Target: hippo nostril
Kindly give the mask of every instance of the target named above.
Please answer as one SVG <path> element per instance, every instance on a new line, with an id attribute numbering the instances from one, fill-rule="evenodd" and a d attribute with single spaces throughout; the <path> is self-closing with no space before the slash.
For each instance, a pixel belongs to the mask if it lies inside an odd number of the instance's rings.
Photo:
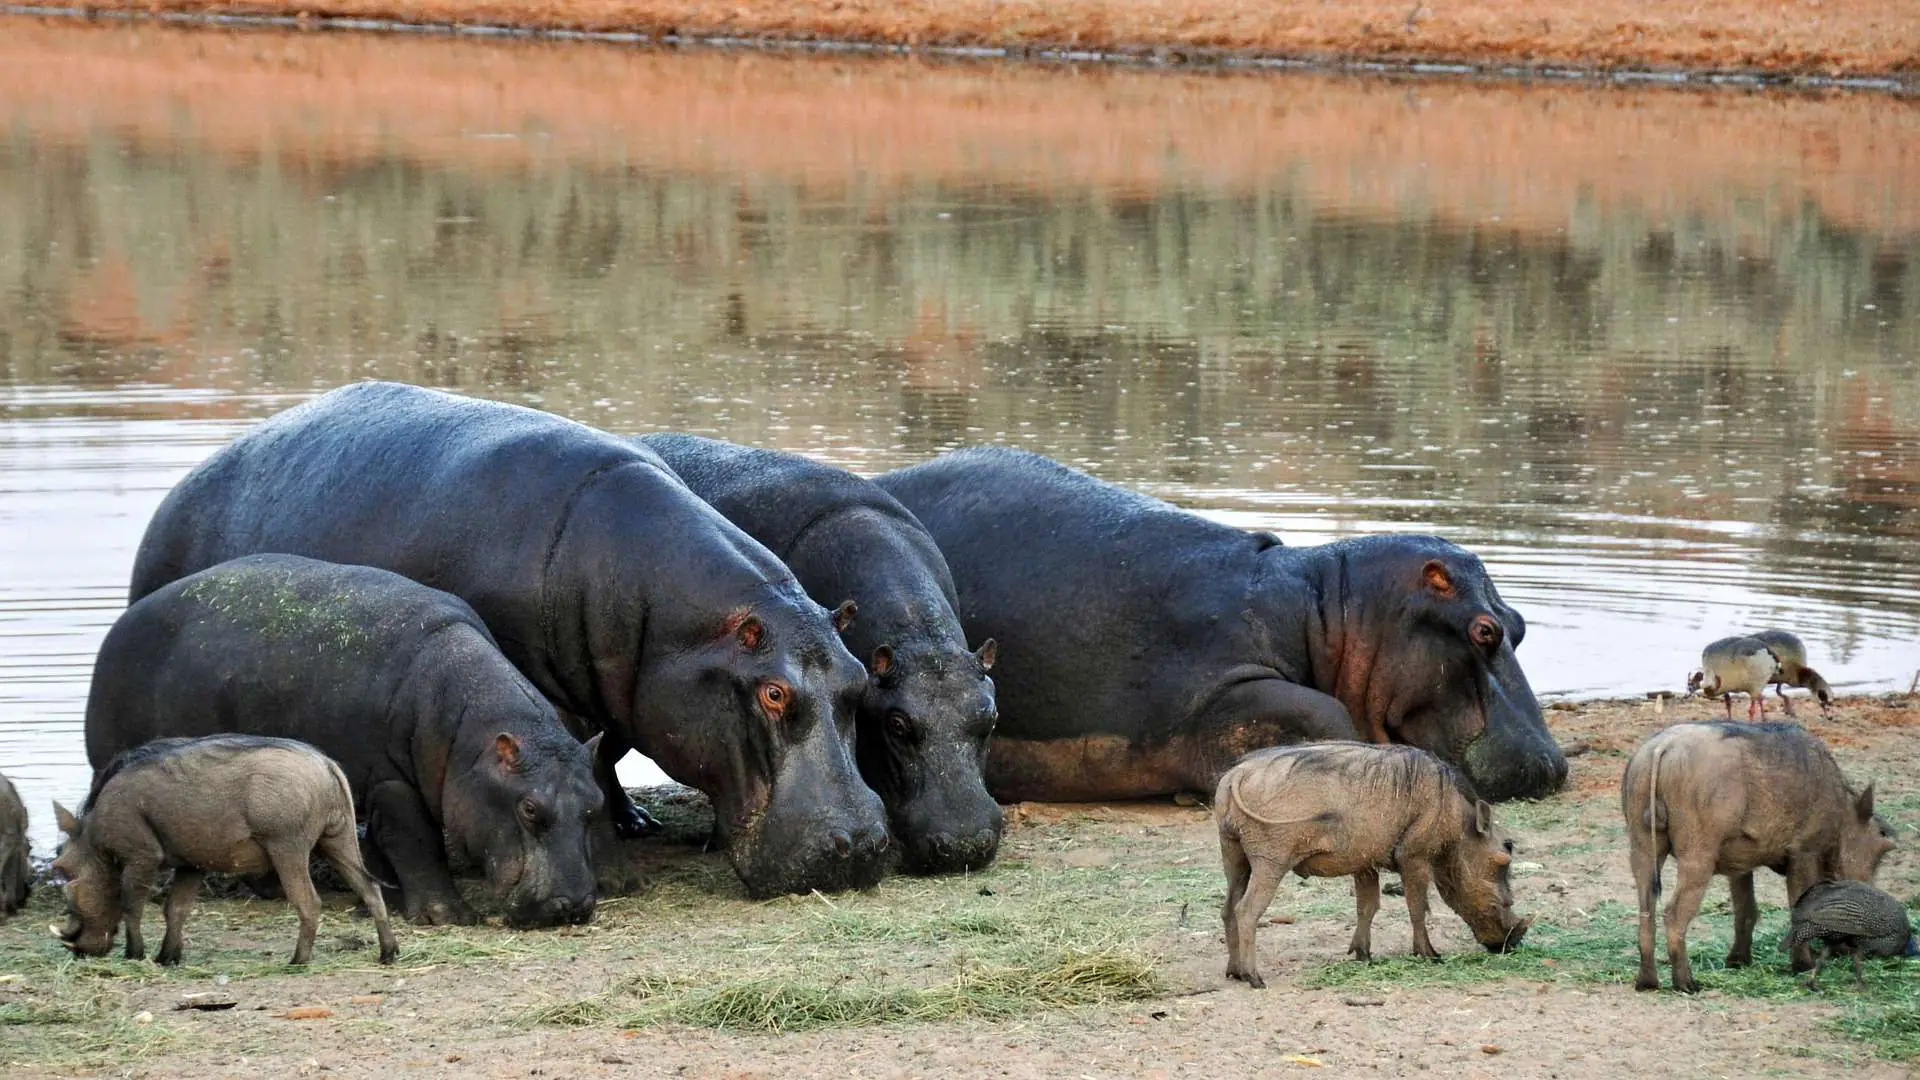
<path id="1" fill-rule="evenodd" d="M 932 835 L 929 839 L 929 846 L 936 856 L 942 858 L 950 857 L 953 853 L 955 845 L 954 837 L 948 833 L 940 832 Z"/>
<path id="2" fill-rule="evenodd" d="M 852 851 L 852 837 L 843 830 L 836 829 L 830 832 L 828 838 L 830 847 L 833 854 L 841 858 L 846 858 L 850 856 Z"/>

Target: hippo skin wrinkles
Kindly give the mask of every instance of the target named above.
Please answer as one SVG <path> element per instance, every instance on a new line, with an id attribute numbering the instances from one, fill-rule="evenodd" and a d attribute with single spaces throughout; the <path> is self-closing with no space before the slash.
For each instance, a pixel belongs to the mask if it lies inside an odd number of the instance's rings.
<path id="1" fill-rule="evenodd" d="M 1250 750 L 1322 738 L 1412 744 L 1462 768 L 1481 796 L 1494 799 L 1543 795 L 1561 787 L 1568 768 L 1514 654 L 1526 623 L 1499 595 L 1477 556 L 1436 536 L 1388 535 L 1289 549 L 1270 534 L 1225 526 L 1024 451 L 974 447 L 875 478 L 929 529 L 951 568 L 967 636 L 1000 642 L 995 678 L 1001 718 L 987 761 L 988 788 L 1000 799 L 1092 800 L 1211 790 L 1224 770 Z"/>

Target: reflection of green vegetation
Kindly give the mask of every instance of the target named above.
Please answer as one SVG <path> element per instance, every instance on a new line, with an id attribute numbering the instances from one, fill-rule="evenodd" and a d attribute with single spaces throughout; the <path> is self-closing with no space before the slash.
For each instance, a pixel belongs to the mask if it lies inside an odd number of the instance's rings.
<path id="1" fill-rule="evenodd" d="M 1815 492 L 1845 486 L 1847 409 L 1870 408 L 1899 431 L 1920 425 L 1920 321 L 1909 317 L 1920 238 L 1837 227 L 1806 206 L 1730 196 L 1726 205 L 1676 217 L 1656 208 L 1570 206 L 1564 233 L 1343 214 L 1305 199 L 1284 175 L 1258 197 L 1224 197 L 1196 188 L 1125 197 L 1101 190 L 1047 197 L 962 186 L 828 196 L 776 181 L 608 173 L 556 160 L 523 175 L 385 159 L 350 169 L 271 149 L 249 162 L 128 145 L 105 133 L 87 148 L 38 145 L 28 133 L 0 146 L 0 326 L 10 378 L 21 382 L 126 381 L 163 362 L 174 380 L 305 388 L 372 374 L 495 390 L 615 428 L 700 425 L 755 442 L 814 423 L 867 449 L 997 438 L 1037 443 L 1094 465 L 1125 456 L 1129 478 L 1274 484 L 1311 451 L 1315 486 L 1503 506 L 1521 489 L 1624 509 L 1675 507 L 1694 489 L 1727 497 L 1792 495 L 1799 513 L 1825 513 Z M 100 318 L 98 266 L 124 262 L 133 284 L 139 327 Z M 1851 513 L 1898 513 L 1863 498 Z"/>

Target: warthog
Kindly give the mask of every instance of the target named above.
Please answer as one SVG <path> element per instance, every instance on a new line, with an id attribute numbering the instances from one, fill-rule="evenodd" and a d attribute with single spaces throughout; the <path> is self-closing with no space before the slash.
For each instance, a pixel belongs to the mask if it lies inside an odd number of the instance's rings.
<path id="1" fill-rule="evenodd" d="M 0 775 L 0 917 L 8 916 L 25 905 L 31 890 L 31 869 L 28 861 L 27 812 L 11 782 Z"/>
<path id="2" fill-rule="evenodd" d="M 1519 944 L 1532 921 L 1513 914 L 1509 878 L 1512 844 L 1493 824 L 1491 806 L 1475 797 L 1455 769 L 1420 749 L 1401 745 L 1325 743 L 1255 751 L 1236 764 L 1219 780 L 1215 800 L 1228 893 L 1224 915 L 1229 954 L 1228 976 L 1262 988 L 1255 950 L 1256 926 L 1284 875 L 1354 877 L 1358 922 L 1348 951 L 1360 959 L 1371 959 L 1370 926 L 1380 904 L 1379 870 L 1399 872 L 1412 922 L 1415 955 L 1438 958 L 1426 929 L 1428 880 L 1489 951 L 1503 952 Z"/>
<path id="3" fill-rule="evenodd" d="M 1757 913 L 1752 872 L 1763 866 L 1785 876 L 1790 905 L 1813 883 L 1829 877 L 1871 882 L 1884 855 L 1893 847 L 1891 828 L 1873 813 L 1873 786 L 1855 794 L 1823 743 L 1797 725 L 1702 722 L 1675 725 L 1652 735 L 1634 752 L 1621 781 L 1621 798 L 1640 910 L 1638 990 L 1657 989 L 1659 981 L 1654 952 L 1653 917 L 1661 890 L 1660 873 L 1670 853 L 1678 866 L 1676 893 L 1666 908 L 1665 925 L 1673 988 L 1690 993 L 1698 990 L 1687 956 L 1685 935 L 1713 875 L 1729 877 L 1734 918 L 1734 940 L 1725 961 L 1730 968 L 1749 964 Z M 1810 949 L 1803 943 L 1792 950 L 1794 972 L 1813 967 Z"/>
<path id="4" fill-rule="evenodd" d="M 56 802 L 56 819 L 68 838 L 52 866 L 57 881 L 62 878 L 70 915 L 60 937 L 77 955 L 98 956 L 109 952 L 118 923 L 125 919 L 127 959 L 142 959 L 145 953 L 140 919 L 150 885 L 161 866 L 176 867 L 165 908 L 166 932 L 156 961 L 174 965 L 182 955 L 184 925 L 205 870 L 255 876 L 273 870 L 300 917 L 300 931 L 291 964 L 307 963 L 318 927 L 319 898 L 309 876 L 309 858 L 317 847 L 364 901 L 375 921 L 383 964 L 399 953 L 380 890 L 366 873 L 359 854 L 351 790 L 339 766 L 310 746 L 291 740 L 241 735 L 219 735 L 193 739 L 159 739 L 123 753 L 97 775 L 79 819 Z"/>

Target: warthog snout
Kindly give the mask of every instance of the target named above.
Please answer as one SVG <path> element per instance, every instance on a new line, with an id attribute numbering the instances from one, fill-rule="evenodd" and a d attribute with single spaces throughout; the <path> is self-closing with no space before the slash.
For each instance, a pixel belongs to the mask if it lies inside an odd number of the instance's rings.
<path id="1" fill-rule="evenodd" d="M 1487 951 L 1498 954 L 1507 953 L 1520 946 L 1532 924 L 1534 917 L 1530 915 L 1515 921 L 1508 931 L 1497 939 L 1480 942 Z"/>

